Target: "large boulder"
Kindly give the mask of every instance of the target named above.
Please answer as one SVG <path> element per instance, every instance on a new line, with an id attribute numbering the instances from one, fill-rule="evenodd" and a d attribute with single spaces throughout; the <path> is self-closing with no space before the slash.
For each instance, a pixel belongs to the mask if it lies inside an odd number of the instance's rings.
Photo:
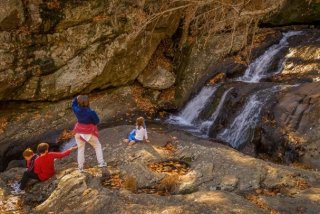
<path id="1" fill-rule="evenodd" d="M 143 87 L 148 88 L 160 90 L 166 89 L 171 87 L 175 82 L 175 75 L 171 72 L 164 68 L 160 66 L 157 66 L 157 68 L 153 70 L 149 71 L 146 71 L 146 70 L 141 74 L 139 75 L 138 80 L 143 86 Z"/>
<path id="2" fill-rule="evenodd" d="M 0 47 L 0 56 L 3 60 L 0 65 L 2 81 L 12 84 L 1 84 L 0 91 L 0 100 L 28 100 L 32 101 L 61 100 L 81 92 L 91 92 L 92 90 L 123 86 L 134 81 L 148 64 L 154 52 L 162 40 L 172 36 L 175 32 L 179 24 L 181 12 L 171 13 L 161 17 L 157 21 L 139 29 L 136 22 L 139 17 L 147 11 L 127 2 L 119 2 L 115 5 L 107 1 L 95 0 L 94 1 L 77 3 L 71 2 L 45 2 L 40 4 L 34 1 L 26 2 L 24 9 L 21 2 L 22 11 L 32 14 L 30 22 L 20 30 L 9 32 L 4 31 L 0 32 L 0 42 L 7 45 Z M 149 6 L 156 3 L 151 2 Z"/>

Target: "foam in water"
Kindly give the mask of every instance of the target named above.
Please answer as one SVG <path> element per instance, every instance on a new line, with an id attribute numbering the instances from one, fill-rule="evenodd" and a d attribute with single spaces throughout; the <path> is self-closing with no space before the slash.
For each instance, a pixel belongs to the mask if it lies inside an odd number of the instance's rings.
<path id="1" fill-rule="evenodd" d="M 249 66 L 242 77 L 238 78 L 239 81 L 251 82 L 255 83 L 260 81 L 265 75 L 265 74 L 273 61 L 275 56 L 284 48 L 288 46 L 288 39 L 293 36 L 300 35 L 304 32 L 300 31 L 290 31 L 288 32 L 283 34 L 283 38 L 281 39 L 279 43 L 272 46 L 262 55 L 259 57 L 252 63 Z M 282 72 L 281 71 L 283 67 L 281 65 L 280 67 L 276 73 Z"/>
<path id="2" fill-rule="evenodd" d="M 268 100 L 271 96 L 279 87 L 276 86 L 271 88 L 259 91 L 251 96 L 248 100 L 243 108 L 230 126 L 229 128 L 225 129 L 220 133 L 218 134 L 217 138 L 222 140 L 226 142 L 234 148 L 239 148 L 243 144 L 248 141 L 251 136 L 253 136 L 252 133 L 259 119 L 262 107 Z"/>
<path id="3" fill-rule="evenodd" d="M 224 105 L 225 101 L 226 98 L 229 93 L 233 88 L 229 88 L 231 89 L 226 90 L 222 96 L 218 106 L 217 107 L 215 111 L 212 115 L 209 120 L 202 122 L 201 126 L 200 127 L 201 132 L 204 132 L 207 137 L 208 137 L 210 128 L 215 122 L 221 111 Z"/>
<path id="4" fill-rule="evenodd" d="M 199 115 L 205 107 L 206 105 L 210 100 L 209 98 L 213 95 L 219 86 L 219 85 L 215 86 L 206 86 L 200 91 L 198 95 L 193 98 L 180 113 L 176 116 L 170 116 L 170 117 L 167 122 L 171 123 L 172 124 L 179 124 L 188 126 L 192 126 L 194 121 L 198 118 Z"/>

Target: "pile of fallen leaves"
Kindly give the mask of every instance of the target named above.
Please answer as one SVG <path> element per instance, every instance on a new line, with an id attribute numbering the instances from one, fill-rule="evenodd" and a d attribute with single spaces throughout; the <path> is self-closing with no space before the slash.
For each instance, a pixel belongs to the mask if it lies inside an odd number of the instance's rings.
<path id="1" fill-rule="evenodd" d="M 59 136 L 56 141 L 59 144 L 66 142 L 73 138 L 75 134 L 73 131 L 69 130 L 63 130 L 63 131 Z"/>
<path id="2" fill-rule="evenodd" d="M 183 175 L 187 174 L 189 170 L 189 166 L 187 164 L 180 161 L 172 160 L 168 161 L 164 161 L 164 162 L 148 164 L 148 166 L 152 171 L 160 173 L 167 173 L 172 174 Z"/>
<path id="3" fill-rule="evenodd" d="M 248 194 L 250 195 L 246 195 L 245 198 L 249 201 L 255 204 L 260 208 L 263 209 L 268 210 L 270 214 L 278 214 L 280 213 L 275 210 L 271 208 L 258 196 L 254 194 Z"/>
<path id="4" fill-rule="evenodd" d="M 123 180 L 121 179 L 120 174 L 116 174 L 108 176 L 105 180 L 102 181 L 102 185 L 105 187 L 111 188 L 115 188 L 118 189 L 122 187 Z"/>
<path id="5" fill-rule="evenodd" d="M 171 154 L 175 153 L 176 149 L 177 149 L 176 146 L 169 142 L 169 144 L 168 142 L 165 146 L 159 147 L 157 148 L 159 148 L 167 152 L 167 153 Z"/>
<path id="6" fill-rule="evenodd" d="M 256 194 L 268 196 L 275 196 L 279 193 L 283 192 L 282 189 L 282 187 L 276 187 L 272 188 L 259 188 L 255 190 Z"/>
<path id="7" fill-rule="evenodd" d="M 133 95 L 134 100 L 138 108 L 143 111 L 152 115 L 153 114 L 155 113 L 155 109 L 156 109 L 155 105 L 148 99 L 142 96 L 144 89 L 142 87 L 138 86 L 134 86 L 132 89 Z"/>
<path id="8" fill-rule="evenodd" d="M 0 118 L 0 134 L 4 133 L 5 128 L 6 129 L 8 122 L 6 118 Z"/>
<path id="9" fill-rule="evenodd" d="M 209 85 L 213 85 L 220 82 L 225 79 L 226 76 L 225 73 L 221 72 L 219 73 L 212 78 L 208 83 Z"/>
<path id="10" fill-rule="evenodd" d="M 310 186 L 308 182 L 306 180 L 302 179 L 297 179 L 295 182 L 295 188 L 299 189 L 300 190 L 304 190 L 310 188 Z"/>

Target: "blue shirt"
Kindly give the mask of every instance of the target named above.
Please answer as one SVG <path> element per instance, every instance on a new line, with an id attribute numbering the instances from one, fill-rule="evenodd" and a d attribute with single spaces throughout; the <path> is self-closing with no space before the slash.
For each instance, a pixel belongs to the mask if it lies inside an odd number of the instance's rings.
<path id="1" fill-rule="evenodd" d="M 98 116 L 95 111 L 92 110 L 88 107 L 84 107 L 78 106 L 77 99 L 78 98 L 74 98 L 72 102 L 72 107 L 73 111 L 75 114 L 79 123 L 86 124 L 93 124 L 97 125 L 100 121 Z"/>

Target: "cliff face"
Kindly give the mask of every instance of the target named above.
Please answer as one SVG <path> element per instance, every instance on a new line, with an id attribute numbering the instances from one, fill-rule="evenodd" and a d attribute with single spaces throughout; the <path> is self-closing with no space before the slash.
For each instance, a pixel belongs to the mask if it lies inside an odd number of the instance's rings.
<path id="1" fill-rule="evenodd" d="M 187 19 L 183 9 L 191 7 L 183 4 L 177 5 L 172 5 L 172 8 L 182 7 L 181 11 L 176 9 L 172 13 L 167 12 L 155 19 L 150 14 L 157 14 L 169 2 L 163 1 L 158 2 L 146 1 L 121 1 L 113 2 L 101 0 L 88 1 L 34 0 L 26 1 L 14 0 L 1 2 L 0 29 L 0 41 L 2 45 L 0 53 L 1 64 L 0 69 L 0 100 L 54 101 L 61 100 L 82 92 L 89 93 L 94 90 L 123 86 L 134 82 L 147 66 L 161 41 L 170 38 L 177 30 L 180 22 L 184 23 L 183 18 Z M 185 69 L 179 73 L 177 81 L 168 74 L 163 89 L 170 87 L 174 82 L 185 91 L 189 91 L 190 82 L 185 83 L 186 76 L 192 76 L 193 82 L 197 82 L 202 73 L 207 71 L 208 67 L 219 61 L 229 54 L 237 51 L 247 45 L 247 36 L 244 30 L 251 27 L 252 19 L 258 17 L 264 22 L 275 24 L 274 19 L 278 20 L 278 16 L 282 17 L 278 24 L 285 24 L 295 23 L 301 17 L 291 18 L 299 9 L 307 10 L 300 16 L 307 17 L 306 22 L 318 21 L 317 12 L 319 4 L 315 2 L 309 5 L 296 1 L 292 4 L 281 1 L 270 0 L 262 2 L 255 0 L 242 7 L 236 17 L 234 12 L 226 13 L 214 30 L 221 33 L 216 36 L 203 38 L 198 36 L 197 42 L 192 45 L 188 60 L 183 62 L 181 66 Z M 236 27 L 240 30 L 238 34 L 224 33 L 220 32 L 230 28 L 235 22 L 228 20 L 237 17 Z M 177 73 L 179 69 L 171 69 L 165 66 L 166 73 Z M 174 58 L 174 53 L 166 53 L 166 57 L 169 62 Z M 198 46 L 204 43 L 209 44 L 205 50 Z M 269 18 L 269 14 L 274 14 L 280 10 L 279 14 Z M 202 14 L 206 12 L 201 10 L 194 13 Z M 151 87 L 147 82 L 142 85 Z M 143 22 L 149 22 L 146 27 Z M 146 80 L 140 76 L 140 80 Z"/>

